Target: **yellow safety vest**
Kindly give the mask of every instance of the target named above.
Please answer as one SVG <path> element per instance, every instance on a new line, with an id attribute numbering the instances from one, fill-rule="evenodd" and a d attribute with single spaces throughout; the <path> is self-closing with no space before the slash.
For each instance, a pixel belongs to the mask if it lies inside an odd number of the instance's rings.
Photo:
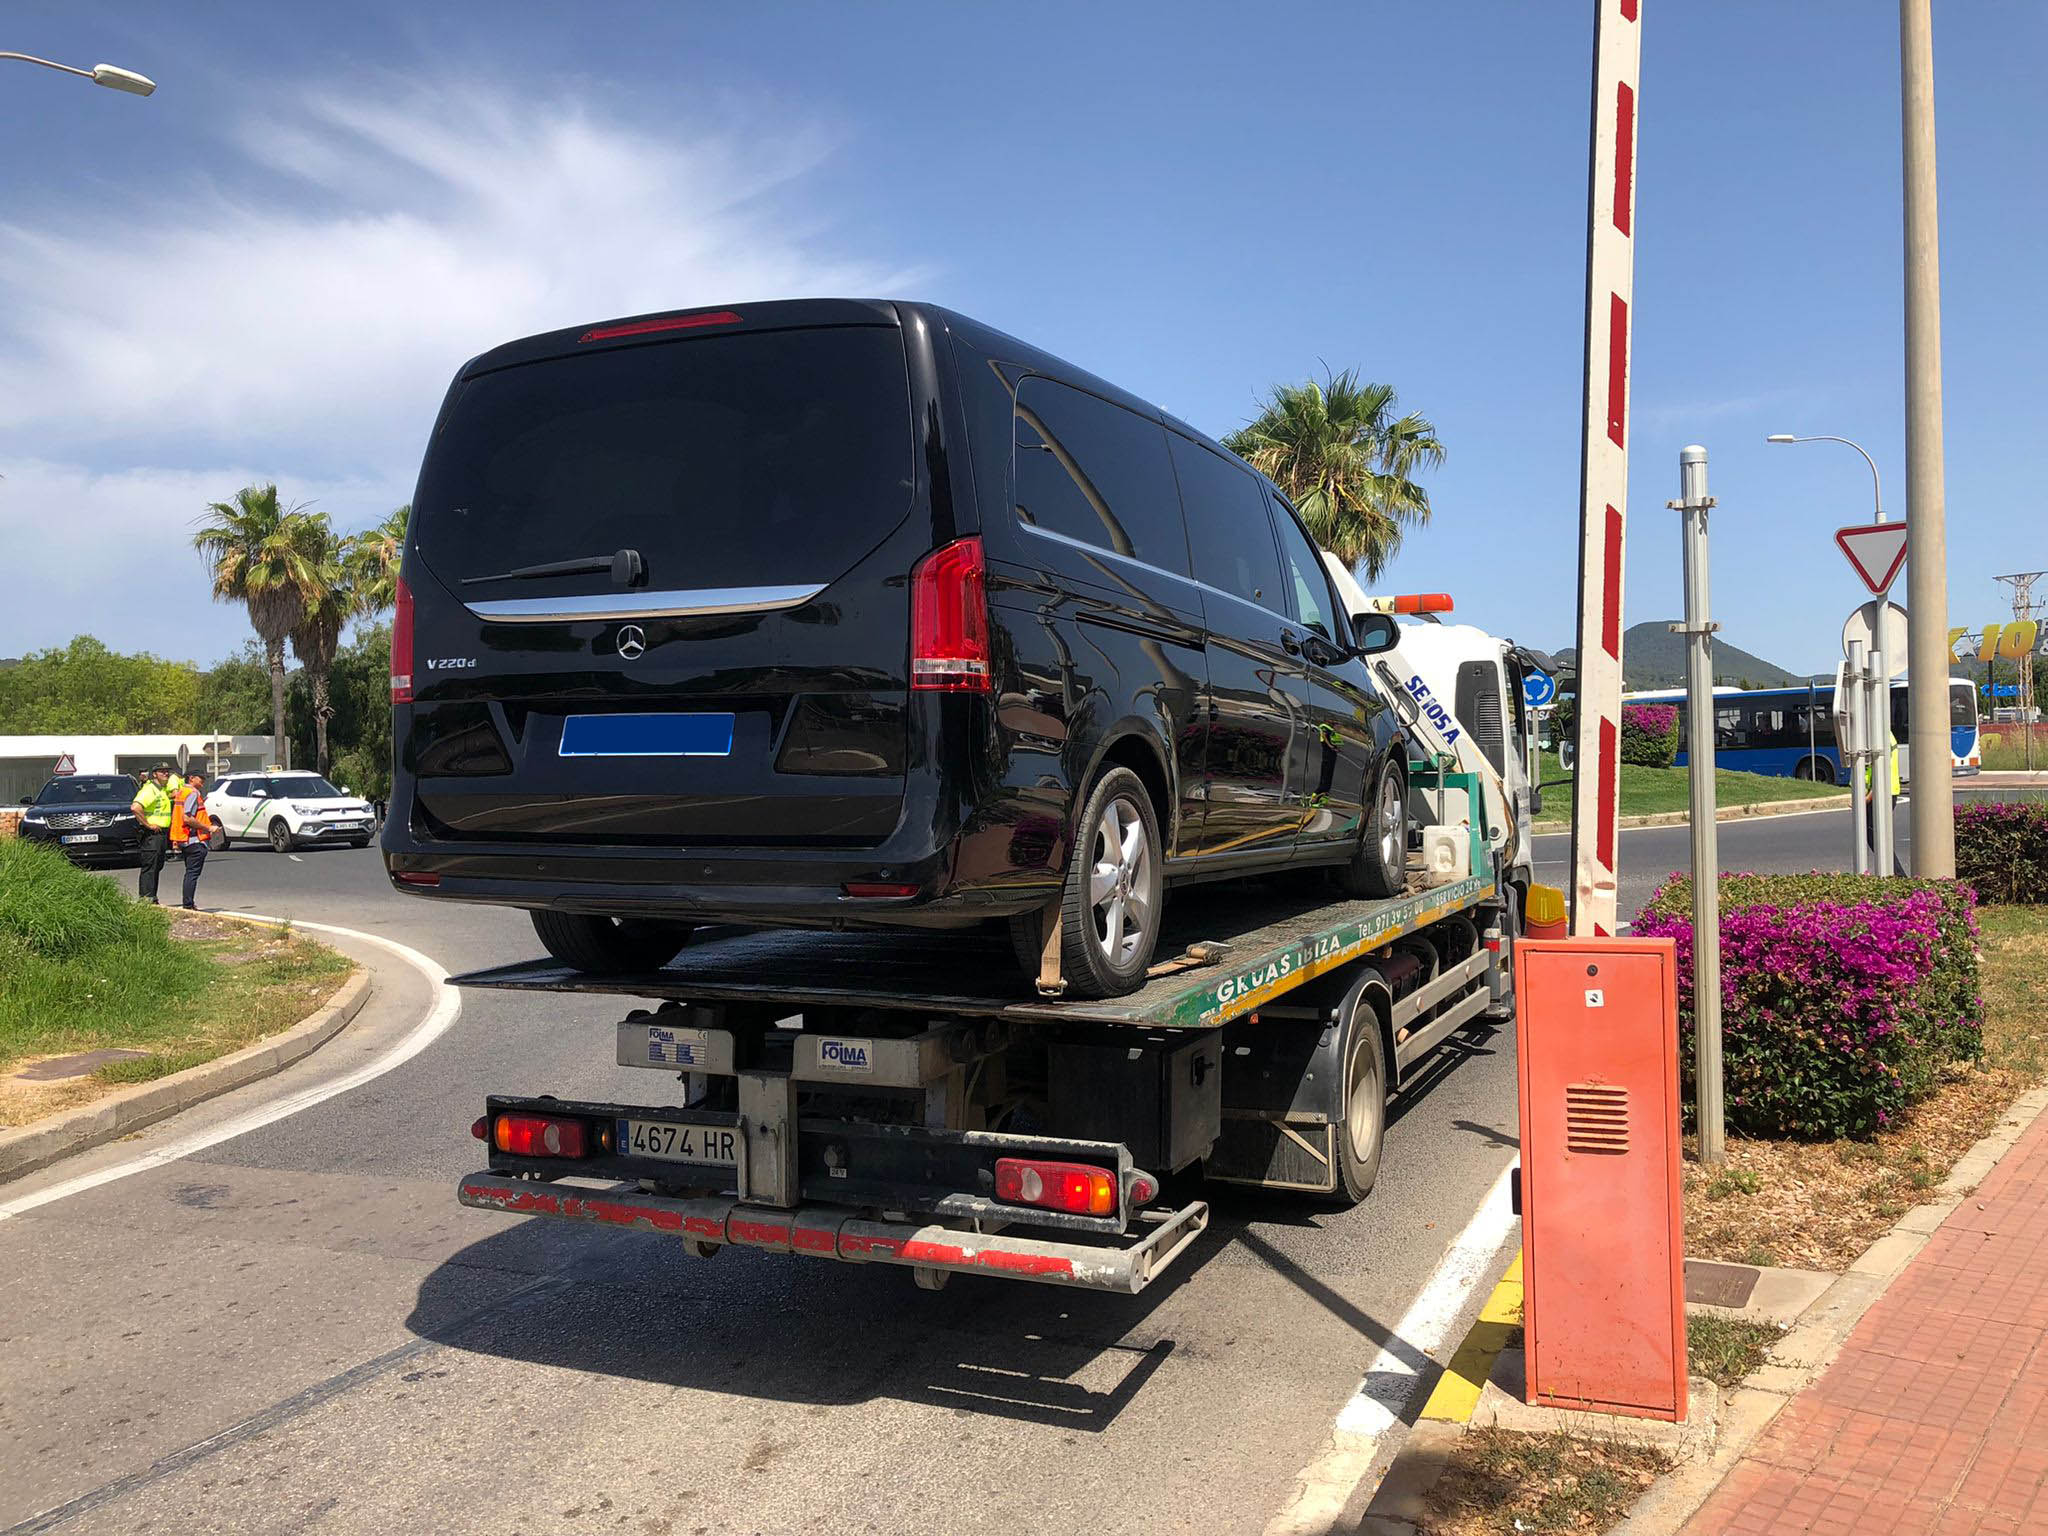
<path id="1" fill-rule="evenodd" d="M 1900 777 L 1898 748 L 1894 744 L 1886 754 L 1889 770 L 1890 794 L 1895 798 L 1901 794 L 1902 782 Z M 1863 771 L 1864 789 L 1866 798 L 1870 798 L 1873 778 L 1872 769 L 1866 761 Z"/>
<path id="2" fill-rule="evenodd" d="M 135 801 L 141 806 L 144 819 L 149 827 L 168 830 L 171 822 L 173 801 L 169 791 L 152 780 L 145 782 Z"/>

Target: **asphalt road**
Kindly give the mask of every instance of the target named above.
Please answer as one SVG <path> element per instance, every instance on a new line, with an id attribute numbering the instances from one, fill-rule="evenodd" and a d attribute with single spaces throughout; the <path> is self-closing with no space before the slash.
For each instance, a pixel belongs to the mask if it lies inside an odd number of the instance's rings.
<path id="1" fill-rule="evenodd" d="M 1212 1231 L 1178 1267 L 1137 1298 L 1113 1298 L 969 1277 L 925 1294 L 904 1273 L 731 1251 L 692 1261 L 668 1239 L 523 1221 L 457 1207 L 452 1186 L 482 1161 L 466 1130 L 487 1090 L 644 1097 L 640 1075 L 611 1066 L 614 1004 L 474 993 L 448 1033 L 394 1072 L 245 1135 L 0 1221 L 11 1303 L 0 1327 L 0 1536 L 10 1531 L 609 1531 L 714 1533 L 798 1530 L 1259 1531 L 1285 1503 L 1375 1354 L 1517 1148 L 1513 1033 L 1497 1031 L 1459 1044 L 1425 1088 L 1395 1105 L 1378 1189 L 1355 1210 L 1223 1189 Z M 412 945 L 453 971 L 527 958 L 536 950 L 523 915 L 401 897 L 387 888 L 374 849 L 238 851 L 210 860 L 200 903 L 338 924 Z M 108 1166 L 369 1059 L 427 1010 L 429 987 L 404 972 L 373 1012 L 292 1072 L 0 1191 L 0 1202 Z M 1729 868 L 1837 867 L 1849 833 L 1840 812 L 1722 826 Z M 1685 828 L 1623 833 L 1625 910 L 1686 855 Z M 1564 876 L 1564 838 L 1542 838 L 1542 874 Z"/>

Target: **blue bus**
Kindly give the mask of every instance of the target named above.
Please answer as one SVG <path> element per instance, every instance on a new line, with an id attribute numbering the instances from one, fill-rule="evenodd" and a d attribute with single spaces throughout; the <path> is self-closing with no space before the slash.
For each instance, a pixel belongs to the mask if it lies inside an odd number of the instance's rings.
<path id="1" fill-rule="evenodd" d="M 1831 685 L 1815 684 L 1754 691 L 1719 687 L 1714 692 L 1716 758 L 1719 767 L 1765 775 L 1794 777 L 1832 784 L 1844 783 L 1846 774 L 1835 736 Z M 1967 678 L 1950 678 L 1951 767 L 1956 774 L 1974 774 L 1981 769 L 1976 685 Z M 1627 704 L 1673 705 L 1678 711 L 1679 747 L 1674 766 L 1687 766 L 1686 697 L 1682 689 L 1625 694 Z M 1910 753 L 1904 748 L 1908 732 L 1908 697 L 1905 679 L 1895 679 L 1890 687 L 1893 738 L 1900 744 L 1901 778 L 1910 779 Z"/>

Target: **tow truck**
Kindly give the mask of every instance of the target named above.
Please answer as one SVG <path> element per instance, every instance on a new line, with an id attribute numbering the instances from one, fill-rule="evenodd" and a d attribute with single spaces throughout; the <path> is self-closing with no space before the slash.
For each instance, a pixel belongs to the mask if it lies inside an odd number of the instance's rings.
<path id="1" fill-rule="evenodd" d="M 1513 955 L 1532 806 L 1449 712 L 1424 709 L 1396 654 L 1389 679 L 1411 727 L 1410 799 L 1438 819 L 1423 830 L 1403 896 L 1339 901 L 1301 877 L 1176 892 L 1148 981 L 1130 996 L 1086 1001 L 1034 993 L 1011 962 L 1007 935 L 732 930 L 699 938 L 660 971 L 600 976 L 537 960 L 451 978 L 473 990 L 635 999 L 614 1032 L 617 1066 L 647 1072 L 651 1088 L 634 1103 L 490 1094 L 471 1132 L 488 1147 L 488 1166 L 460 1180 L 459 1200 L 470 1207 L 670 1235 L 700 1259 L 734 1246 L 839 1262 L 902 1265 L 927 1290 L 962 1272 L 1135 1294 L 1187 1252 L 1210 1222 L 1200 1180 L 1357 1202 L 1378 1172 L 1389 1096 L 1414 1087 L 1453 1034 L 1513 1018 Z"/>

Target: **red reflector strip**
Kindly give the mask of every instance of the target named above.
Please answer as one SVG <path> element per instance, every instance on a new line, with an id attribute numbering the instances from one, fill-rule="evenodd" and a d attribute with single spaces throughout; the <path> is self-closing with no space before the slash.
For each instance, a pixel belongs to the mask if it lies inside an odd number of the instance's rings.
<path id="1" fill-rule="evenodd" d="M 869 899 L 903 898 L 915 896 L 920 888 L 913 882 L 847 882 L 842 885 L 842 894 L 850 898 Z"/>
<path id="2" fill-rule="evenodd" d="M 392 877 L 399 883 L 420 887 L 434 887 L 439 885 L 441 876 L 437 873 L 427 872 L 399 871 Z"/>
<path id="3" fill-rule="evenodd" d="M 743 318 L 732 312 L 718 311 L 637 321 L 590 330 L 579 337 L 579 344 L 604 339 L 612 339 L 709 326 L 739 324 Z"/>

